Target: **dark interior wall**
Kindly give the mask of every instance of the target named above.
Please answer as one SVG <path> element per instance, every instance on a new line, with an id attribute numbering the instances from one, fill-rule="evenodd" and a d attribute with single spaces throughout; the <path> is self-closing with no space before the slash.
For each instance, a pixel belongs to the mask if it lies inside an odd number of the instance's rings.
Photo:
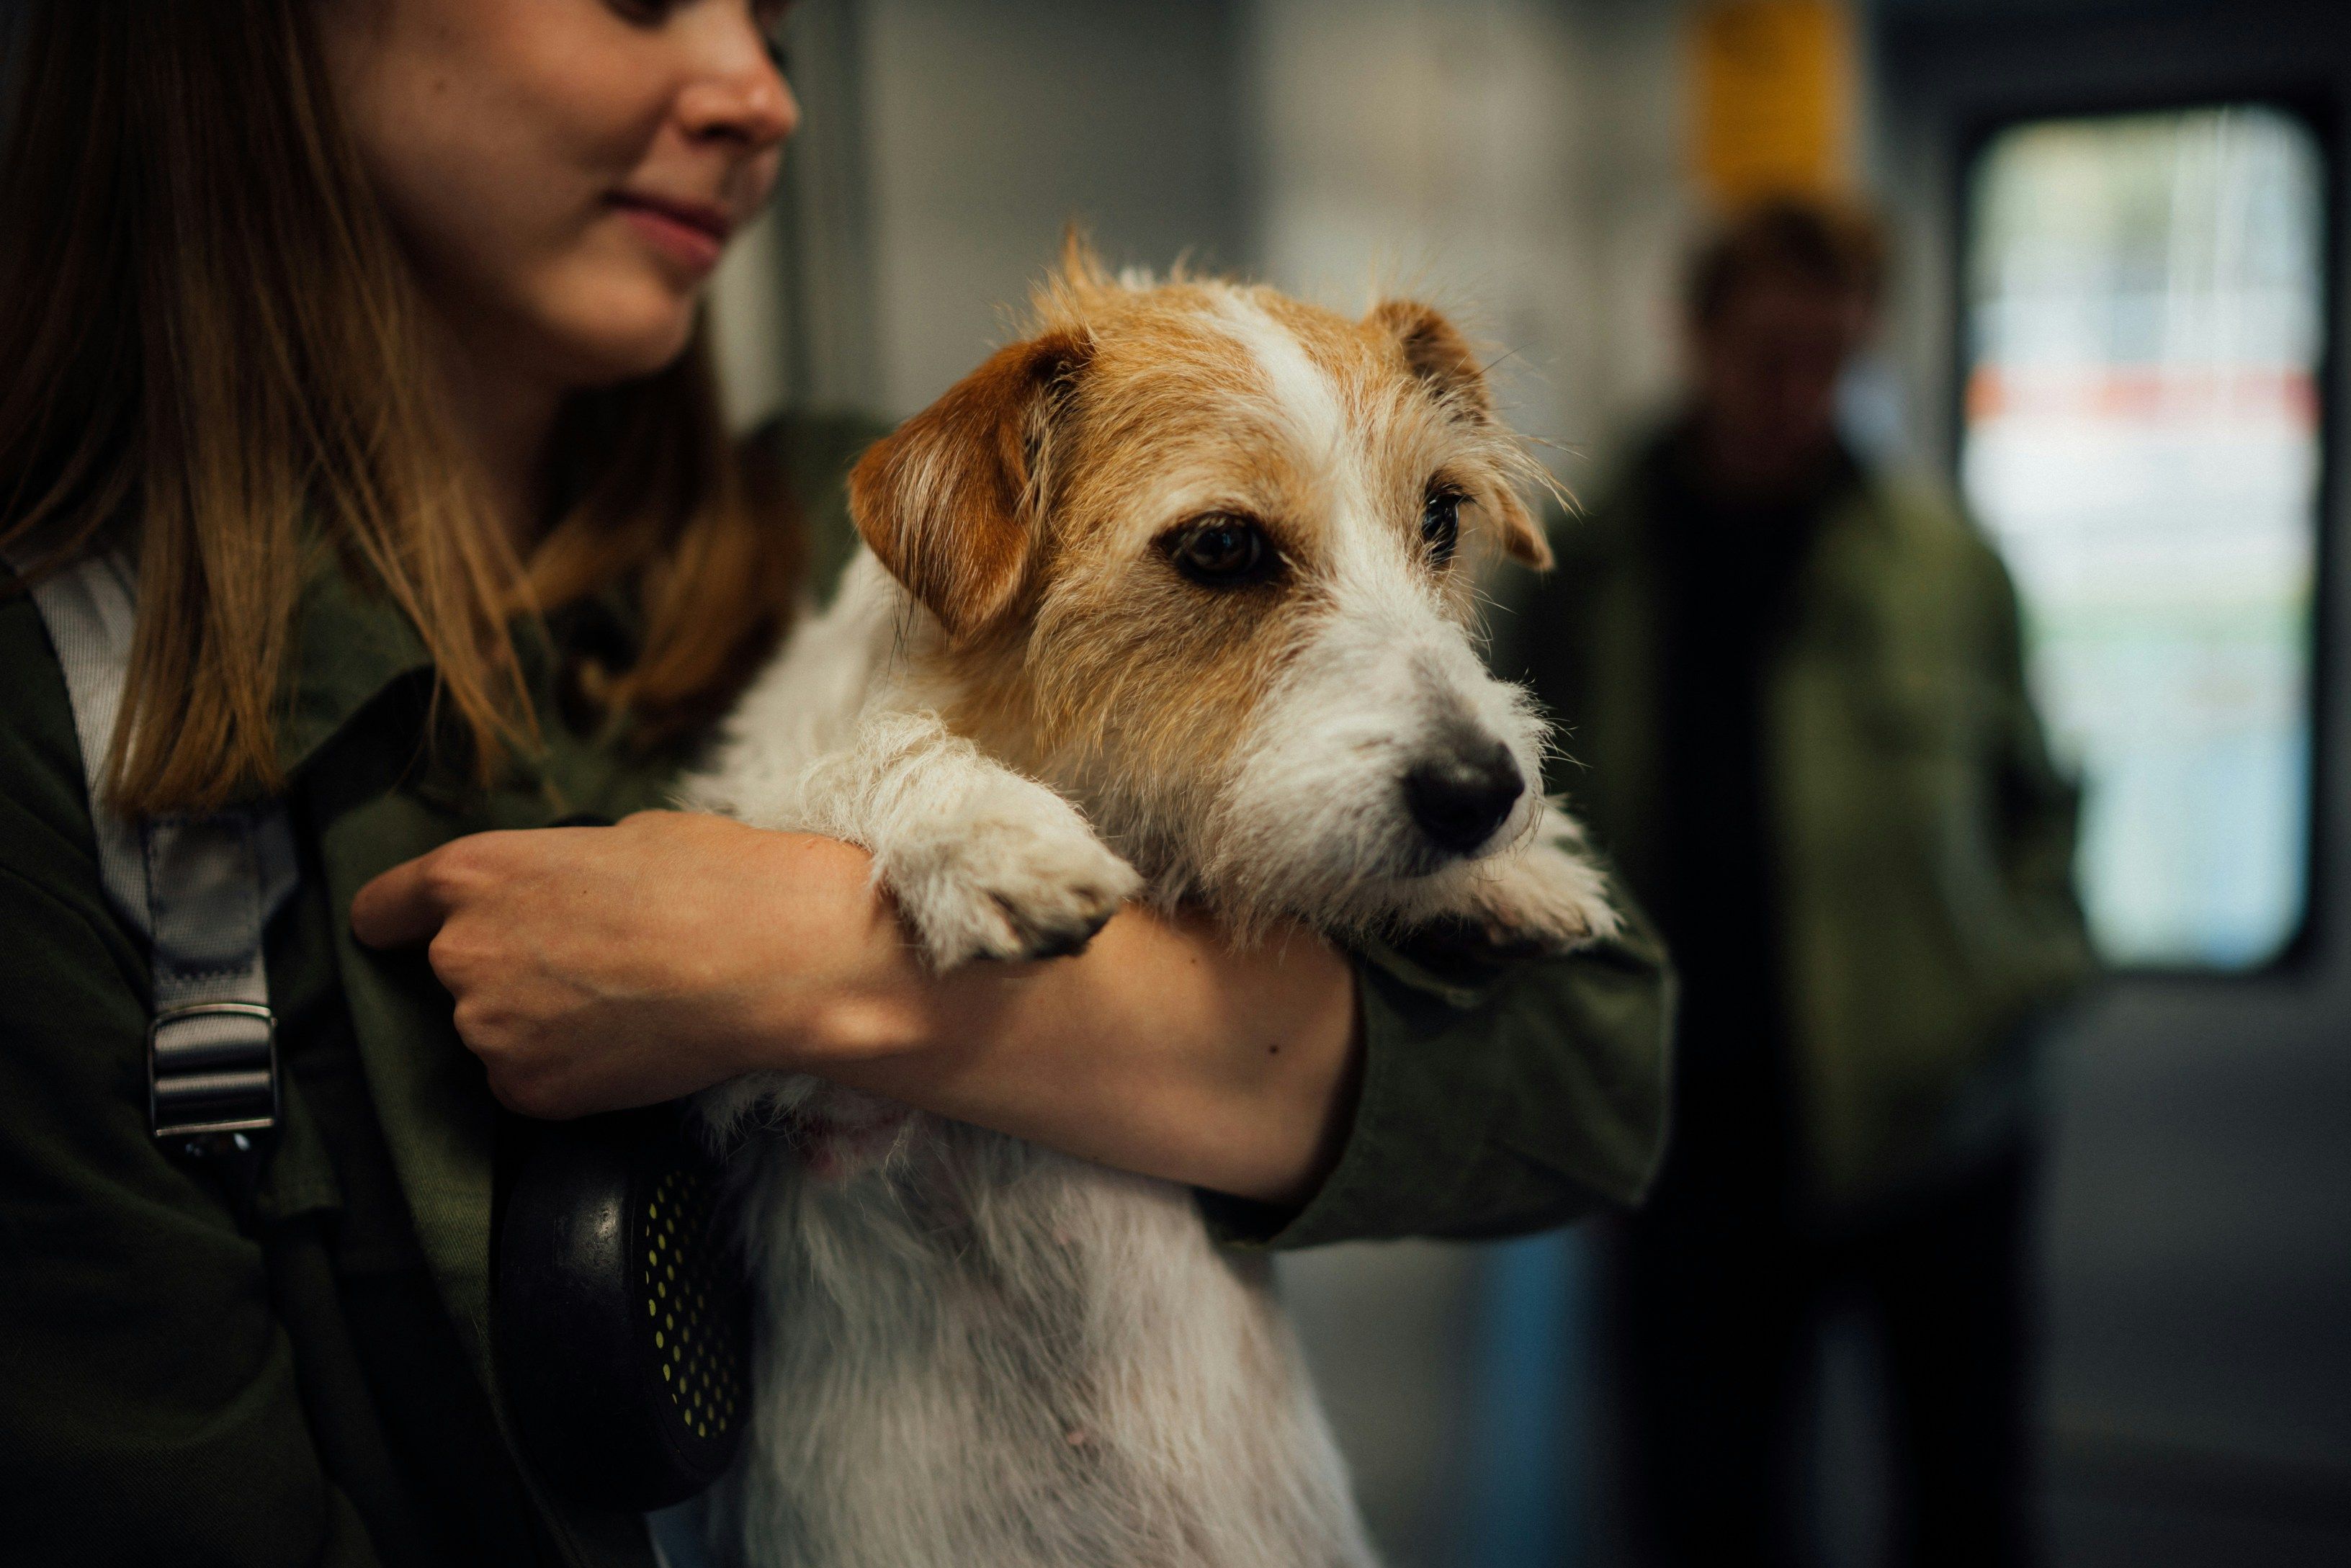
<path id="1" fill-rule="evenodd" d="M 2071 1564 L 2274 1563 L 2351 1561 L 2351 941 L 2345 784 L 2351 772 L 2351 533 L 2338 476 L 2323 513 L 2317 842 L 2310 940 L 2286 965 L 2247 979 L 2116 977 L 2072 1027 L 2053 1065 L 2058 1132 L 2043 1243 L 2049 1276 L 2051 1476 L 2059 1560 Z M 1884 0 L 1876 22 L 1879 184 L 1896 208 L 1910 266 L 1897 336 L 1925 448 L 1949 454 L 1956 380 L 1952 277 L 1961 156 L 1985 126 L 2017 116 L 2283 94 L 2318 110 L 2334 167 L 2334 281 L 2339 337 L 2344 276 L 2345 106 L 2351 103 L 2351 6 L 2263 0 L 2229 4 Z M 2351 450 L 2340 362 L 2329 373 L 2326 426 L 2337 471 Z"/>

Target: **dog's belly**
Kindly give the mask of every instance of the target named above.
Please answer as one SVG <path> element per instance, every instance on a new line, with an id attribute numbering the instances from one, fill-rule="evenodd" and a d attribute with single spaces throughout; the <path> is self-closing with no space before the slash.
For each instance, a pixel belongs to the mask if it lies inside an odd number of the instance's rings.
<path id="1" fill-rule="evenodd" d="M 1351 1568 L 1371 1563 L 1338 1457 L 1260 1270 L 1217 1252 L 1185 1190 L 1099 1168 L 974 1128 L 921 1118 L 885 1166 L 825 1178 L 779 1145 L 755 1178 L 747 1211 L 764 1300 L 754 1441 L 730 1481 L 718 1533 L 760 1568 Z"/>

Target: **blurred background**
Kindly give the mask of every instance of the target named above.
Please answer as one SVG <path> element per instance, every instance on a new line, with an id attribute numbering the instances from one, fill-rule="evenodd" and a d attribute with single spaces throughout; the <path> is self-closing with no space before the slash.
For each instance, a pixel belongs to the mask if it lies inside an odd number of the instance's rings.
<path id="1" fill-rule="evenodd" d="M 1627 430 L 1675 394 L 1680 259 L 1710 214 L 1773 189 L 1855 193 L 1881 207 L 1897 242 L 1887 331 L 1844 389 L 1846 438 L 1874 458 L 1939 473 L 2001 546 L 2023 596 L 2032 681 L 2062 759 L 2087 786 L 2078 882 L 2110 978 L 2068 1021 L 2051 1056 L 2056 1135 L 2039 1233 L 2045 1349 L 2036 1490 L 2050 1559 L 2065 1566 L 2351 1563 L 2351 944 L 2342 790 L 2351 768 L 2351 648 L 2336 395 L 2351 6 L 2250 0 L 800 0 L 791 73 L 808 110 L 780 202 L 723 275 L 718 324 L 730 396 L 743 423 L 785 405 L 913 412 L 1010 334 L 1009 317 L 1075 218 L 1115 263 L 1240 272 L 1349 310 L 1404 290 L 1453 308 L 1499 350 L 1506 405 L 1571 489 L 1588 488 Z M 1589 1238 L 1574 1233 L 1503 1246 L 1345 1248 L 1282 1260 L 1283 1281 L 1382 1543 L 1400 1568 L 1614 1563 Z M 1883 1546 L 1869 1339 L 1833 1328 L 1817 1439 L 1802 1458 L 1832 1560 L 1866 1563 Z"/>

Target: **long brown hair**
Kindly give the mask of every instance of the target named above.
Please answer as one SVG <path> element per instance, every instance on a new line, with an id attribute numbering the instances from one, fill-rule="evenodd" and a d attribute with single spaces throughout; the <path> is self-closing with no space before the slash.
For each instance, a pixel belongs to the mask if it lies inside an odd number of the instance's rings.
<path id="1" fill-rule="evenodd" d="M 0 539 L 37 543 L 46 571 L 119 529 L 135 543 L 141 590 L 128 683 L 106 774 L 110 805 L 127 813 L 206 810 L 282 783 L 275 739 L 303 585 L 327 550 L 412 622 L 436 667 L 436 696 L 468 736 L 484 777 L 537 738 L 510 622 L 620 582 L 632 585 L 644 617 L 642 655 L 589 685 L 639 736 L 674 737 L 715 714 L 783 630 L 803 554 L 778 476 L 733 448 L 703 344 L 654 377 L 575 399 L 559 432 L 552 469 L 567 509 L 522 561 L 462 474 L 427 365 L 415 289 L 333 108 L 308 0 L 47 0 L 22 40 L 18 98 L 0 186 Z"/>

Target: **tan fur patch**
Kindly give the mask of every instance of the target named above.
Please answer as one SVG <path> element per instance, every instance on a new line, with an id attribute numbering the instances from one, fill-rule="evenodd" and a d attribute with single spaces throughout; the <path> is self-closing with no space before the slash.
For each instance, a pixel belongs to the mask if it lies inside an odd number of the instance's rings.
<path id="1" fill-rule="evenodd" d="M 862 537 L 885 566 L 959 642 L 976 638 L 994 626 L 1017 601 L 1026 582 L 1035 543 L 1033 483 L 1040 444 L 1049 432 L 1052 403 L 1092 350 L 1080 334 L 1051 331 L 1000 350 L 939 400 L 867 451 L 849 479 L 852 509 Z"/>
<path id="2" fill-rule="evenodd" d="M 852 486 L 860 528 L 883 561 L 947 627 L 951 725 L 1034 775 L 1149 794 L 1120 814 L 1138 830 L 1203 804 L 1341 569 L 1341 508 L 1368 508 L 1384 549 L 1404 552 L 1452 619 L 1467 621 L 1475 599 L 1467 564 L 1437 562 L 1420 537 L 1423 507 L 1435 484 L 1464 494 L 1463 528 L 1523 562 L 1550 559 L 1518 488 L 1541 471 L 1497 421 L 1476 356 L 1447 319 L 1425 305 L 1388 301 L 1358 322 L 1259 287 L 1183 278 L 1143 288 L 1120 284 L 1079 244 L 1033 299 L 1031 337 L 1008 347 L 861 463 Z M 1269 581 L 1220 590 L 1188 581 L 1171 566 L 1162 541 L 1191 520 L 1218 512 L 1249 520 L 1280 550 L 1284 569 Z M 1270 370 L 1268 345 L 1286 358 Z"/>

